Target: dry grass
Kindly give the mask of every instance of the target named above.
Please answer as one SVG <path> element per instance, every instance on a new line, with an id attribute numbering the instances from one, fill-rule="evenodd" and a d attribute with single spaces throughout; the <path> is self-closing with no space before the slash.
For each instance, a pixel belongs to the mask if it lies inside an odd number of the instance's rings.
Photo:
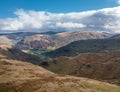
<path id="1" fill-rule="evenodd" d="M 110 52 L 93 53 L 90 53 L 80 54 L 74 57 L 67 57 L 63 56 L 53 59 L 55 60 L 49 61 L 49 66 L 44 67 L 51 71 L 59 74 L 70 75 L 79 76 L 95 79 L 105 81 L 116 84 L 120 85 L 120 51 L 112 51 Z"/>
<path id="2" fill-rule="evenodd" d="M 93 80 L 85 78 L 69 76 L 59 75 L 57 75 L 46 70 L 38 66 L 33 65 L 28 63 L 12 60 L 4 59 L 0 59 L 0 92 L 120 92 L 120 87 L 118 86 L 106 83 Z"/>

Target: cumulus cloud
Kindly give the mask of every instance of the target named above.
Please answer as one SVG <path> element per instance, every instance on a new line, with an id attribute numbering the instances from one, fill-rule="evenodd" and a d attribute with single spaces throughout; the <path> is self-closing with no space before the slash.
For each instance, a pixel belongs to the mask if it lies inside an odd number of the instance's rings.
<path id="1" fill-rule="evenodd" d="M 81 28 L 86 27 L 86 26 L 80 23 L 78 23 L 68 22 L 64 23 L 59 22 L 57 23 L 56 24 L 57 27 L 68 28 Z"/>
<path id="2" fill-rule="evenodd" d="M 120 15 L 119 10 L 120 12 L 120 6 L 117 7 L 112 8 L 108 8 L 97 10 L 87 11 L 83 12 L 79 12 L 63 13 L 53 13 L 42 11 L 37 11 L 29 10 L 31 11 L 26 11 L 22 9 L 17 10 L 14 14 L 17 16 L 14 18 L 12 18 L 0 19 L 0 30 L 4 31 L 37 31 L 41 32 L 54 30 L 52 31 L 75 31 L 82 30 L 95 31 L 120 32 Z"/>

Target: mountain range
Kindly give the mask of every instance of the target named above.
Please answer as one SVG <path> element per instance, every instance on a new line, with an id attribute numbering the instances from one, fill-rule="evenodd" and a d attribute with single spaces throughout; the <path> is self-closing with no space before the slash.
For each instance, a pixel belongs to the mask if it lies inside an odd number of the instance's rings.
<path id="1" fill-rule="evenodd" d="M 1 41 L 0 44 L 12 45 L 13 46 L 19 49 L 31 49 L 44 48 L 53 47 L 51 48 L 56 49 L 64 46 L 72 42 L 80 40 L 96 39 L 102 39 L 106 38 L 111 37 L 112 34 L 101 32 L 84 31 L 82 31 L 84 32 L 80 31 L 76 31 L 78 32 L 63 32 L 57 33 L 53 32 L 41 33 L 20 33 L 22 32 L 18 33 L 5 34 L 1 34 L 1 39 L 2 43 Z"/>

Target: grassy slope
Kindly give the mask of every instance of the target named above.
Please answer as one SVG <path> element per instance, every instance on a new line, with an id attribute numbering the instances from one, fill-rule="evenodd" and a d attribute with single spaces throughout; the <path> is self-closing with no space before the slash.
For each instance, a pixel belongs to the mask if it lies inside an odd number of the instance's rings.
<path id="1" fill-rule="evenodd" d="M 94 53 L 80 54 L 74 57 L 59 57 L 49 62 L 47 63 L 49 64 L 43 63 L 42 65 L 49 70 L 51 70 L 53 72 L 61 74 L 66 74 L 85 77 L 96 79 L 99 80 L 109 81 L 107 82 L 115 83 L 119 85 L 120 85 L 120 51 L 110 51 L 112 52 L 108 52 Z"/>
<path id="2" fill-rule="evenodd" d="M 52 57 L 65 56 L 74 56 L 80 53 L 87 53 L 91 52 L 89 53 L 99 52 L 107 50 L 109 51 L 114 50 L 120 50 L 120 42 L 119 44 L 120 40 L 120 39 L 97 39 L 95 40 L 86 40 L 78 41 L 71 43 L 68 45 L 58 49 L 54 51 L 49 52 L 45 55 Z"/>
<path id="3" fill-rule="evenodd" d="M 28 63 L 14 60 L 9 60 L 2 57 L 1 56 L 0 63 L 0 92 L 119 92 L 120 88 L 119 86 L 114 85 L 106 83 L 93 80 L 85 78 L 78 77 L 66 76 L 57 75 L 46 70 L 38 66 L 33 65 Z"/>

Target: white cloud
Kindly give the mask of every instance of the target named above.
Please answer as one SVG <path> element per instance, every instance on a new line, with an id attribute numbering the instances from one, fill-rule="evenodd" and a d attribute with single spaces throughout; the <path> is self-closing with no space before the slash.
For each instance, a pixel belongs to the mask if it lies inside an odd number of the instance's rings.
<path id="1" fill-rule="evenodd" d="M 86 27 L 86 26 L 80 23 L 78 23 L 68 22 L 64 23 L 59 22 L 57 23 L 56 24 L 57 27 L 68 28 L 81 28 Z"/>
<path id="2" fill-rule="evenodd" d="M 117 0 L 117 2 L 120 6 L 120 0 Z"/>
<path id="3" fill-rule="evenodd" d="M 53 30 L 62 31 L 67 30 L 65 31 L 81 30 L 98 31 L 105 31 L 116 32 L 120 32 L 120 15 L 119 10 L 120 12 L 120 6 L 117 7 L 112 8 L 108 8 L 97 10 L 87 11 L 83 12 L 79 12 L 63 13 L 53 13 L 42 11 L 35 11 L 29 10 L 31 11 L 26 11 L 22 9 L 17 10 L 15 13 L 16 17 L 14 18 L 12 18 L 0 19 L 0 30 L 11 31 L 41 31 L 39 32 Z"/>

